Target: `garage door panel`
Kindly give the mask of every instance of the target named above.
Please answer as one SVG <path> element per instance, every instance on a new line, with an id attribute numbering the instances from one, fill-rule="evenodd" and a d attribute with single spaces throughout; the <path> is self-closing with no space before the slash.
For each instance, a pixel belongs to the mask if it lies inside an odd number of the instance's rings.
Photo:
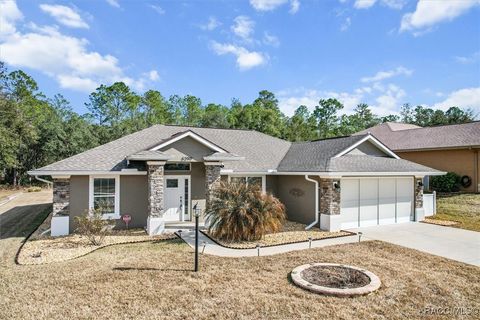
<path id="1" fill-rule="evenodd" d="M 380 178 L 379 181 L 379 224 L 390 224 L 395 223 L 396 209 L 396 203 L 395 205 L 396 197 L 396 180 L 393 178 Z"/>
<path id="2" fill-rule="evenodd" d="M 342 180 L 341 185 L 341 215 L 340 213 L 341 227 L 343 229 L 354 228 L 358 227 L 358 221 L 359 199 L 359 179 L 349 179 L 347 180 Z"/>
<path id="3" fill-rule="evenodd" d="M 361 179 L 360 182 L 360 220 L 360 227 L 370 226 L 377 225 L 378 219 L 378 179 Z"/>
<path id="4" fill-rule="evenodd" d="M 399 223 L 403 222 L 407 222 L 411 220 L 411 216 L 413 204 L 413 178 L 399 178 L 396 180 L 397 196 L 397 201 L 396 206 L 397 218 L 396 222 Z"/>

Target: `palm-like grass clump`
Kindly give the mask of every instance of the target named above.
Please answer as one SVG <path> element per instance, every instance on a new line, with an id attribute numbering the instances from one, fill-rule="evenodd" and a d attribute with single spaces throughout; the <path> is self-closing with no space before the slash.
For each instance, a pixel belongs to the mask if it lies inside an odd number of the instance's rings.
<path id="1" fill-rule="evenodd" d="M 261 239 L 265 234 L 276 232 L 280 230 L 286 218 L 285 211 L 285 207 L 277 198 L 270 194 L 262 192 L 260 187 L 256 185 L 248 185 L 241 183 L 236 183 L 222 182 L 218 187 L 213 190 L 212 198 L 210 205 L 205 214 L 209 227 L 209 232 L 212 236 L 225 241 L 253 241 Z"/>

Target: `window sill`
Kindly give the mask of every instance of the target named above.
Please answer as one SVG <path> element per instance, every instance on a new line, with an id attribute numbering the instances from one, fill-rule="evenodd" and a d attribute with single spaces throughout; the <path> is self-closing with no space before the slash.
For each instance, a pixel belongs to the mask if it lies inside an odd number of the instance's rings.
<path id="1" fill-rule="evenodd" d="M 120 215 L 116 214 L 104 214 L 103 216 L 102 214 L 102 219 L 105 220 L 116 220 L 120 219 Z"/>

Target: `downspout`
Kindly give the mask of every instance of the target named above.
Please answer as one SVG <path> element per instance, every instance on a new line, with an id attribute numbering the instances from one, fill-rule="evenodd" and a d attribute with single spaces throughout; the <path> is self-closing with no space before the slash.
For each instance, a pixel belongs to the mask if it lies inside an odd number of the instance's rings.
<path id="1" fill-rule="evenodd" d="M 315 185 L 315 221 L 313 222 L 309 225 L 305 227 L 305 230 L 308 230 L 314 226 L 319 223 L 319 204 L 318 193 L 319 189 L 318 185 L 318 181 L 310 178 L 309 179 L 308 175 L 305 175 L 305 179 L 308 181 L 313 182 Z"/>
<path id="2" fill-rule="evenodd" d="M 46 180 L 37 176 L 34 176 L 36 180 L 43 182 L 50 186 L 53 186 L 53 182 Z"/>

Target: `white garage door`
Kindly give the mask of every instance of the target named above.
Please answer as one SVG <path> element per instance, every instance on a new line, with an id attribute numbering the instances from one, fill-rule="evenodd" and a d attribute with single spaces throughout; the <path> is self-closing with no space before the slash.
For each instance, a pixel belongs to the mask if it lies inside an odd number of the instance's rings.
<path id="1" fill-rule="evenodd" d="M 414 184 L 413 178 L 409 177 L 381 177 L 379 178 L 346 178 L 341 180 L 341 212 L 340 216 L 342 229 L 371 226 L 379 224 L 388 224 L 412 221 L 414 198 L 413 190 Z"/>

